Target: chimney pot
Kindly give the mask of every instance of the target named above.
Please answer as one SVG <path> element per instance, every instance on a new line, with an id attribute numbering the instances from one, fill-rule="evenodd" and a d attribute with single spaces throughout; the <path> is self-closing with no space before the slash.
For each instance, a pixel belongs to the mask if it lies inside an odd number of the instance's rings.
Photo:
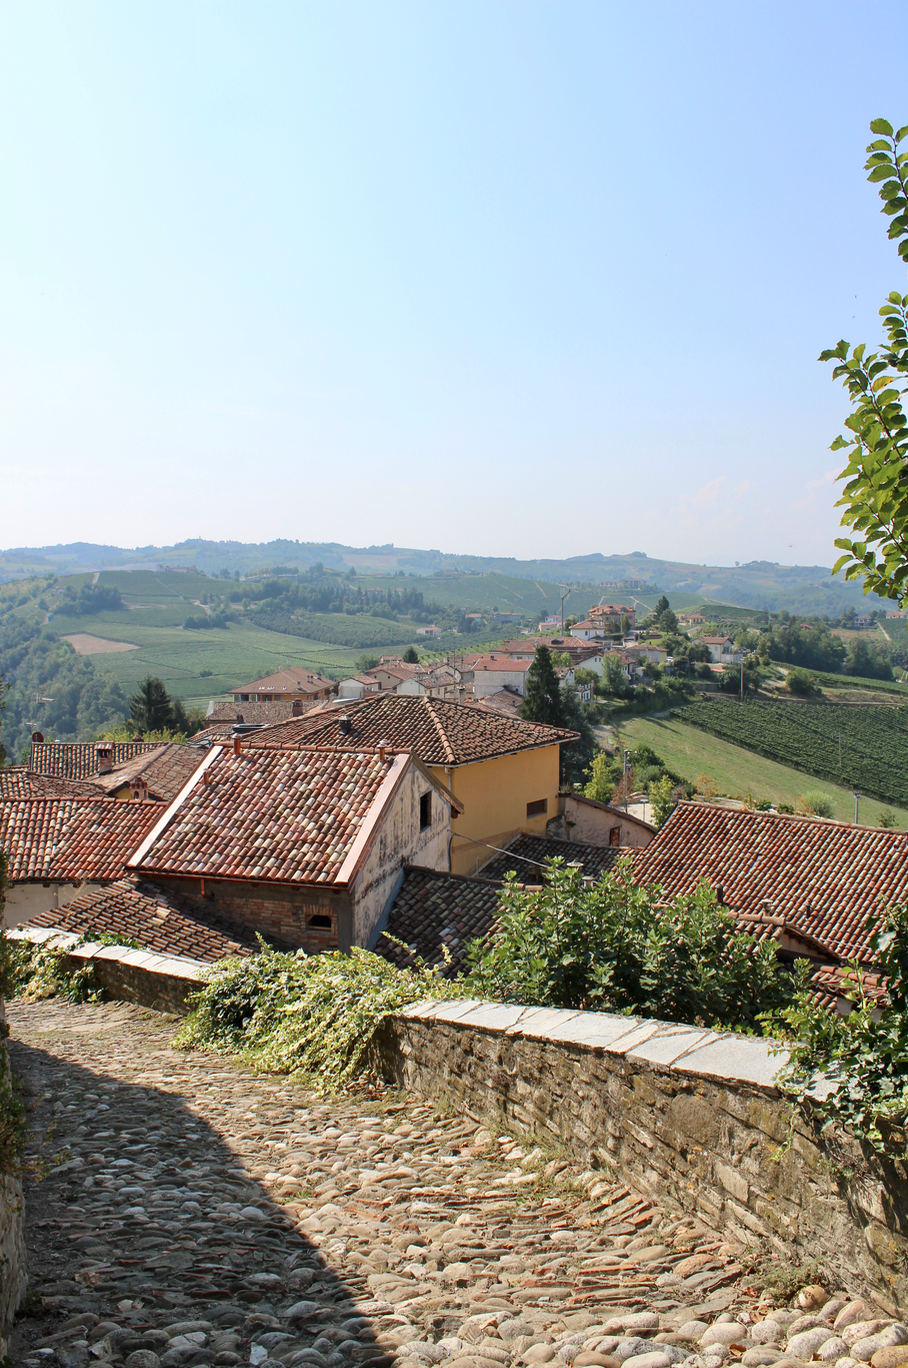
<path id="1" fill-rule="evenodd" d="M 233 736 L 233 752 L 235 756 L 239 756 L 241 753 L 241 736 Z"/>

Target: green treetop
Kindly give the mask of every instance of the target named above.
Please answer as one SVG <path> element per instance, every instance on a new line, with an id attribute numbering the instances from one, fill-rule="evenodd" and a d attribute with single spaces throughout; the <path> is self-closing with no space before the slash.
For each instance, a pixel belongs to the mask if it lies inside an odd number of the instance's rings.
<path id="1" fill-rule="evenodd" d="M 902 402 L 908 374 L 908 295 L 893 291 L 880 311 L 887 337 L 880 351 L 868 352 L 864 343 L 853 348 L 844 340 L 821 354 L 820 360 L 835 362 L 833 377 L 841 379 L 851 399 L 852 411 L 845 423 L 849 436 L 838 435 L 831 450 L 847 452 L 848 463 L 838 478 L 846 481 L 838 506 L 843 508 L 842 523 L 857 535 L 835 541 L 843 552 L 833 568 L 833 574 L 844 567 L 846 579 L 864 579 L 864 590 L 904 603 L 908 600 L 908 424 Z M 868 146 L 867 179 L 879 187 L 883 213 L 891 219 L 888 236 L 896 242 L 901 261 L 908 262 L 908 150 L 898 151 L 908 132 L 908 124 L 895 132 L 885 119 L 875 119 L 869 126 L 875 138 Z"/>

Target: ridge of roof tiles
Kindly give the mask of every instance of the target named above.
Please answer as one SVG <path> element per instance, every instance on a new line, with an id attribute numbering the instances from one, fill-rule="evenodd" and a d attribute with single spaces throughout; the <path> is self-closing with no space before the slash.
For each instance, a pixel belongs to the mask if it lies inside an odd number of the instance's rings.
<path id="1" fill-rule="evenodd" d="M 124 874 L 126 861 L 140 844 L 161 814 L 160 804 L 146 802 L 114 802 L 99 795 L 91 799 L 51 797 L 5 800 L 0 803 L 0 847 L 7 853 L 9 881 L 75 882 L 116 880 Z"/>
<path id="2" fill-rule="evenodd" d="M 465 764 L 543 746 L 574 741 L 578 733 L 475 708 L 438 697 L 389 693 L 334 703 L 325 708 L 250 735 L 248 744 L 253 748 L 313 746 L 346 749 L 376 745 L 383 739 L 397 750 L 413 750 L 425 764 L 440 766 Z M 340 731 L 340 716 L 347 715 L 351 725 L 349 735 Z"/>
<path id="3" fill-rule="evenodd" d="M 99 744 L 109 751 L 111 761 L 114 766 L 122 764 L 140 754 L 156 749 L 160 743 L 152 742 L 132 741 L 123 742 L 32 742 L 29 768 L 35 773 L 69 779 L 86 779 L 98 774 L 100 769 L 98 754 Z"/>
<path id="4" fill-rule="evenodd" d="M 91 781 L 92 785 L 106 793 L 112 793 L 134 780 L 143 780 L 148 786 L 149 796 L 159 800 L 169 801 L 175 798 L 205 758 L 203 752 L 186 744 L 162 743 L 152 751 L 142 753 L 104 773 L 98 775 Z"/>
<path id="5" fill-rule="evenodd" d="M 138 851 L 134 866 L 150 875 L 161 874 L 299 884 L 333 884 L 394 762 L 394 756 L 383 759 L 374 751 L 332 751 L 308 748 L 252 750 L 245 746 L 239 755 L 228 747 L 217 747 L 200 779 L 161 819 L 163 825 L 146 851 Z"/>
<path id="6" fill-rule="evenodd" d="M 255 929 L 223 914 L 206 903 L 199 903 L 146 882 L 123 878 L 101 889 L 89 890 L 62 907 L 52 908 L 28 920 L 28 926 L 46 927 L 89 937 L 103 935 L 123 937 L 127 941 L 137 941 L 144 949 L 166 955 L 180 955 L 211 962 L 233 955 L 246 956 L 257 953 L 260 948 Z M 275 949 L 289 950 L 293 948 L 272 937 L 266 937 Z"/>
<path id="7" fill-rule="evenodd" d="M 694 888 L 702 877 L 722 891 L 723 901 L 732 913 L 780 915 L 793 931 L 804 933 L 841 958 L 872 962 L 866 918 L 878 918 L 886 907 L 908 899 L 908 832 L 855 826 L 813 818 L 728 809 L 692 802 L 681 802 L 650 844 L 634 854 L 634 876 L 636 883 L 658 883 L 671 899 Z"/>
<path id="8" fill-rule="evenodd" d="M 84 780 L 67 780 L 50 775 L 36 774 L 25 766 L 0 768 L 0 800 L 48 797 L 72 797 L 95 798 L 99 796 L 98 790 L 92 782 Z"/>

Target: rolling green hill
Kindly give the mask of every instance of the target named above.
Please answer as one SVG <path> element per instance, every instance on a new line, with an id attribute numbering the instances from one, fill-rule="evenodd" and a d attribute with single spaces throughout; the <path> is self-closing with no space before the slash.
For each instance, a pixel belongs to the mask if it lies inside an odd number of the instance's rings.
<path id="1" fill-rule="evenodd" d="M 488 575 L 538 584 L 570 584 L 600 586 L 628 581 L 667 593 L 705 598 L 752 608 L 838 615 L 844 606 L 879 607 L 880 599 L 862 594 L 860 585 L 832 579 L 828 566 L 785 566 L 763 560 L 725 567 L 667 560 L 637 552 L 626 554 L 594 553 L 557 559 L 518 559 L 379 545 L 357 548 L 341 544 L 281 540 L 260 544 L 193 539 L 168 547 L 129 549 L 83 543 L 0 551 L 0 580 L 46 573 L 71 574 L 88 570 L 115 573 L 127 569 L 147 576 L 157 575 L 161 565 L 195 567 L 209 575 L 261 575 L 280 566 L 305 569 L 318 563 L 343 573 L 352 567 L 358 575 L 441 577 L 441 571 L 453 572 L 447 578 L 457 598 L 437 601 L 468 602 L 471 577 Z M 196 594 L 190 573 L 183 593 Z M 627 594 L 628 590 L 604 590 L 609 595 Z"/>

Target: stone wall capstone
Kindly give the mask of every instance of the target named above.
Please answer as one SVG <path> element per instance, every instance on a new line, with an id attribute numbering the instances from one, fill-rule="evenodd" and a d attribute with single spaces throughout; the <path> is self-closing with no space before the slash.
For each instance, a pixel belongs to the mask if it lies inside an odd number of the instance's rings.
<path id="1" fill-rule="evenodd" d="M 787 1056 L 772 1041 L 637 1018 L 456 1000 L 416 1005 L 388 1020 L 376 1041 L 377 1061 L 388 1080 L 429 1098 L 446 1097 L 477 1120 L 493 1119 L 562 1148 L 685 1214 L 695 1214 L 753 1248 L 755 1256 L 775 1248 L 799 1259 L 816 1258 L 836 1284 L 867 1293 L 893 1315 L 908 1311 L 908 1183 L 905 1163 L 881 1164 L 847 1134 L 819 1130 L 810 1101 L 796 1113 L 773 1083 Z"/>

